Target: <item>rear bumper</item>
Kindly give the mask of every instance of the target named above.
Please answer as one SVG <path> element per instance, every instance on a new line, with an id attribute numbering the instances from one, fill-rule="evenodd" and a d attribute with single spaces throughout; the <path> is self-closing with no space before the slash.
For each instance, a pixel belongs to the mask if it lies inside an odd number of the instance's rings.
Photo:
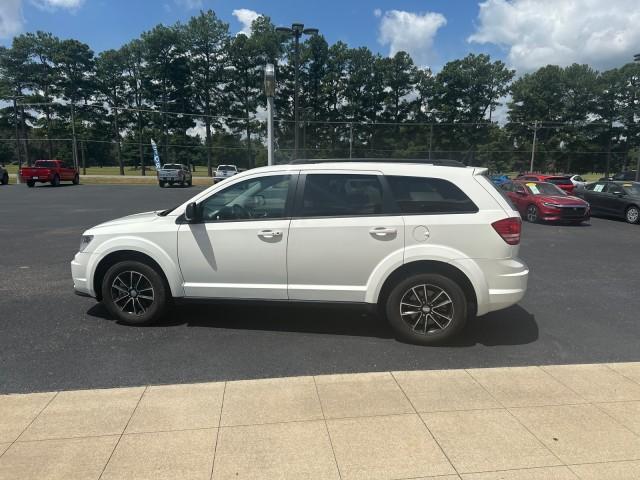
<path id="1" fill-rule="evenodd" d="M 482 272 L 484 272 L 486 282 L 488 289 L 488 295 L 486 305 L 479 301 L 477 314 L 479 315 L 506 308 L 517 303 L 524 297 L 527 288 L 529 271 L 528 266 L 518 258 L 498 260 L 476 260 Z"/>

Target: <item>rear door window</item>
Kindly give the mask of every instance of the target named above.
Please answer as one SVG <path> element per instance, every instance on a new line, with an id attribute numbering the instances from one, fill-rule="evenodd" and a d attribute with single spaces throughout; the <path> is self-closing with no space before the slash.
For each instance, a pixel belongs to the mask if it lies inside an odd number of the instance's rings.
<path id="1" fill-rule="evenodd" d="M 304 217 L 365 216 L 383 214 L 383 189 L 377 175 L 357 174 L 324 174 L 308 173 L 306 177 L 302 201 L 301 214 Z"/>
<path id="2" fill-rule="evenodd" d="M 388 176 L 387 178 L 393 195 L 398 213 L 409 214 L 435 214 L 458 213 L 478 213 L 478 208 L 468 196 L 458 187 L 447 180 L 436 178 L 401 176 Z"/>

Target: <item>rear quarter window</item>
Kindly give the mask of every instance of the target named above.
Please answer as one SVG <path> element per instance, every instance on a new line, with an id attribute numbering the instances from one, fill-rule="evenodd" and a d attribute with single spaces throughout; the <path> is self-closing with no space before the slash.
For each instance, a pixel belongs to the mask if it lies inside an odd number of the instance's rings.
<path id="1" fill-rule="evenodd" d="M 460 213 L 478 213 L 478 208 L 474 203 L 461 189 L 451 182 L 443 179 L 434 178 L 403 176 L 387 176 L 386 178 L 390 186 L 398 213 L 413 214 L 437 214 Z"/>

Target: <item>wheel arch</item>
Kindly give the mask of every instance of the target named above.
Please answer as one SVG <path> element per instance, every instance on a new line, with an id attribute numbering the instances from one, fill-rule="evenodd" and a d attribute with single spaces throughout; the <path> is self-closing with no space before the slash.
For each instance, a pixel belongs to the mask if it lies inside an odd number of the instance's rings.
<path id="1" fill-rule="evenodd" d="M 459 268 L 447 262 L 436 260 L 417 260 L 401 265 L 389 274 L 382 285 L 377 300 L 378 305 L 383 305 L 391 291 L 394 285 L 404 277 L 415 274 L 424 273 L 437 273 L 450 278 L 460 285 L 468 302 L 470 314 L 475 315 L 478 301 L 478 296 L 473 284 L 468 275 Z"/>
<path id="2" fill-rule="evenodd" d="M 154 269 L 162 277 L 168 292 L 172 293 L 171 285 L 165 272 L 158 262 L 148 255 L 139 251 L 133 250 L 117 250 L 105 255 L 97 264 L 93 275 L 92 286 L 97 300 L 102 300 L 102 290 L 101 285 L 105 275 L 109 268 L 120 261 L 138 261 L 147 265 Z"/>

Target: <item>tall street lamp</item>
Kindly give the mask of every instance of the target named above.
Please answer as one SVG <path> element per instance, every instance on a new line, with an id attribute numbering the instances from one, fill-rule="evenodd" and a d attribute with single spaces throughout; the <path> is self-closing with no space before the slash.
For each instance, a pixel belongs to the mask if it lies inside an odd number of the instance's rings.
<path id="1" fill-rule="evenodd" d="M 299 40 L 302 35 L 313 35 L 318 34 L 319 30 L 315 28 L 304 28 L 304 24 L 300 23 L 293 23 L 291 27 L 277 27 L 275 31 L 293 36 L 294 40 L 294 74 L 295 78 L 294 93 L 294 159 L 298 158 L 299 141 L 298 98 L 298 85 L 299 63 Z"/>
<path id="2" fill-rule="evenodd" d="M 273 105 L 275 93 L 275 66 L 269 63 L 265 65 L 264 74 L 264 86 L 267 99 L 267 148 L 268 158 L 267 165 L 273 165 Z"/>
<path id="3" fill-rule="evenodd" d="M 636 176 L 635 180 L 636 182 L 640 181 L 640 152 L 637 152 L 636 156 L 637 156 L 636 172 Z M 640 63 L 640 53 L 638 53 L 634 55 L 634 62 L 639 63 Z"/>

